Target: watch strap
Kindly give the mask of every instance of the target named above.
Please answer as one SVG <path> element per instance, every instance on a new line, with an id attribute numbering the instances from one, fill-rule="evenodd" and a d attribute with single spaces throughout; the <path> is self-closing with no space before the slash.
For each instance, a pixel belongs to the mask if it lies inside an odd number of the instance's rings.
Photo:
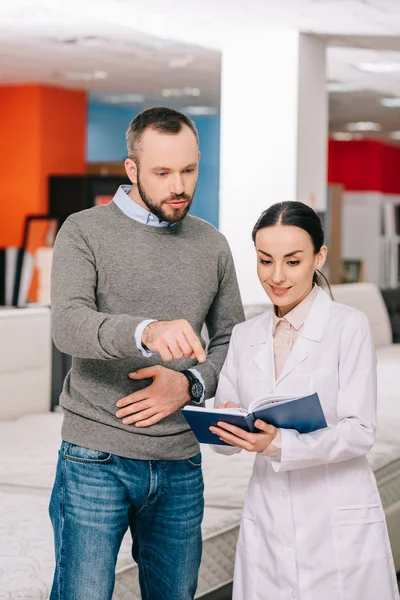
<path id="1" fill-rule="evenodd" d="M 198 384 L 202 387 L 204 394 L 204 387 L 201 381 L 189 370 L 184 369 L 180 372 L 188 379 L 189 383 L 189 390 L 190 400 L 195 403 L 199 405 L 202 401 L 202 398 L 194 397 L 192 393 L 192 385 L 197 383 Z"/>

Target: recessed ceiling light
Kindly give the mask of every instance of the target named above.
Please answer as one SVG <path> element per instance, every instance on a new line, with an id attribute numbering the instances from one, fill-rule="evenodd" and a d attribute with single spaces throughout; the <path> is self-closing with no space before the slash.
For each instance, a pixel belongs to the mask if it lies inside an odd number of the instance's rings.
<path id="1" fill-rule="evenodd" d="M 183 111 L 184 112 L 190 115 L 197 116 L 205 116 L 216 115 L 217 113 L 217 108 L 213 107 L 201 106 L 189 106 L 182 109 Z"/>
<path id="2" fill-rule="evenodd" d="M 61 76 L 66 79 L 73 81 L 84 81 L 103 80 L 108 77 L 108 73 L 104 71 L 97 70 L 92 72 L 69 72 L 61 73 Z"/>
<path id="3" fill-rule="evenodd" d="M 400 72 L 400 61 L 393 61 L 391 62 L 365 62 L 358 65 L 358 68 L 363 71 L 375 73 L 396 73 Z"/>
<path id="4" fill-rule="evenodd" d="M 133 103 L 143 103 L 145 100 L 145 96 L 140 94 L 121 94 L 119 95 L 113 95 L 108 97 L 104 97 L 104 99 L 114 104 Z"/>
<path id="5" fill-rule="evenodd" d="M 200 89 L 196 88 L 185 87 L 183 91 L 184 95 L 189 96 L 193 96 L 197 97 L 201 95 Z"/>
<path id="6" fill-rule="evenodd" d="M 353 140 L 353 134 L 352 134 L 349 132 L 334 132 L 331 136 L 334 140 L 341 141 L 348 141 Z"/>
<path id="7" fill-rule="evenodd" d="M 181 57 L 177 57 L 170 59 L 168 63 L 170 68 L 182 68 L 186 67 L 194 62 L 195 58 L 193 55 L 188 55 Z"/>
<path id="8" fill-rule="evenodd" d="M 194 96 L 199 96 L 201 93 L 199 89 L 195 88 L 186 87 L 182 89 L 180 88 L 166 88 L 162 90 L 162 95 L 165 97 L 171 97 Z"/>
<path id="9" fill-rule="evenodd" d="M 328 82 L 326 85 L 326 89 L 328 92 L 341 93 L 349 92 L 354 91 L 358 91 L 362 89 L 361 87 L 355 84 L 350 83 L 346 82 L 339 82 L 331 81 L 333 82 Z"/>
<path id="10" fill-rule="evenodd" d="M 182 90 L 181 90 L 177 88 L 166 88 L 162 90 L 162 95 L 165 97 L 178 97 L 182 95 Z"/>
<path id="11" fill-rule="evenodd" d="M 97 70 L 92 73 L 92 78 L 96 80 L 103 80 L 108 78 L 108 73 L 104 71 Z"/>
<path id="12" fill-rule="evenodd" d="M 380 124 L 374 122 L 368 121 L 360 121 L 358 122 L 348 123 L 346 127 L 350 131 L 356 132 L 359 131 L 381 131 L 382 127 Z"/>
<path id="13" fill-rule="evenodd" d="M 334 140 L 341 141 L 363 140 L 363 136 L 361 133 L 339 132 L 336 132 L 332 133 L 330 137 L 332 137 Z"/>
<path id="14" fill-rule="evenodd" d="M 400 131 L 394 131 L 390 133 L 389 132 L 389 137 L 396 140 L 400 140 Z"/>
<path id="15" fill-rule="evenodd" d="M 400 107 L 400 97 L 390 97 L 386 98 L 382 98 L 380 101 L 381 105 L 385 106 L 386 107 L 390 107 L 395 108 Z"/>

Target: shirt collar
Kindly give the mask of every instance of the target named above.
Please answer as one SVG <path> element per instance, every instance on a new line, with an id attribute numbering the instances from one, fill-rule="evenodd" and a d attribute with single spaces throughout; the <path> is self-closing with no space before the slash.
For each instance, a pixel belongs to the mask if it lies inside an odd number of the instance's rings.
<path id="1" fill-rule="evenodd" d="M 279 318 L 273 311 L 273 329 L 274 333 L 279 322 L 286 321 L 297 331 L 303 326 L 306 319 L 313 303 L 319 291 L 319 288 L 315 283 L 310 293 L 293 309 L 282 318 Z"/>
<path id="2" fill-rule="evenodd" d="M 169 227 L 174 225 L 165 221 L 161 221 L 158 217 L 145 208 L 140 205 L 129 197 L 129 193 L 133 187 L 132 185 L 121 185 L 118 189 L 113 199 L 114 202 L 124 214 L 132 219 L 141 223 L 157 227 Z"/>

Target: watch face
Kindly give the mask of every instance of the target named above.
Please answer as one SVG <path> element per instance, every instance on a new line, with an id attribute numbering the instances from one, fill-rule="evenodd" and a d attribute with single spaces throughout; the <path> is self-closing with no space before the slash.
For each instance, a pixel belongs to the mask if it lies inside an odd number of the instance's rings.
<path id="1" fill-rule="evenodd" d="M 199 399 L 200 399 L 203 393 L 203 387 L 201 383 L 200 382 L 196 382 L 192 384 L 191 389 L 191 393 L 194 398 Z"/>

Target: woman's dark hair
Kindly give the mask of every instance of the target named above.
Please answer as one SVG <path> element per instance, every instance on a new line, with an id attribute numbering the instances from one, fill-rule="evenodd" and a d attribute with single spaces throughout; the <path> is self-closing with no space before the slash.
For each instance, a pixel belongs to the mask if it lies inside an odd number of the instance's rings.
<path id="1" fill-rule="evenodd" d="M 299 227 L 308 233 L 312 241 L 314 248 L 314 252 L 318 253 L 324 244 L 324 232 L 321 221 L 317 213 L 311 208 L 302 202 L 292 201 L 287 201 L 274 204 L 262 213 L 255 225 L 253 229 L 252 236 L 253 242 L 255 243 L 257 232 L 264 228 L 276 225 L 287 225 Z M 318 270 L 314 273 L 313 282 L 320 287 L 326 287 L 332 296 L 329 283 L 325 276 Z"/>

